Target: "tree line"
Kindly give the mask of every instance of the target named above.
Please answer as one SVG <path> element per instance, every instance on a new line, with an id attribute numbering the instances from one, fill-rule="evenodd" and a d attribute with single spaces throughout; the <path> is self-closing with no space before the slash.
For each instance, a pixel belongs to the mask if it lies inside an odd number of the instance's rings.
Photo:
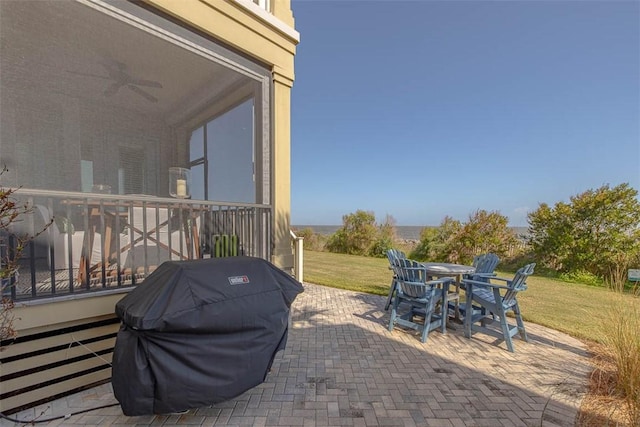
<path id="1" fill-rule="evenodd" d="M 608 185 L 586 191 L 571 197 L 569 202 L 559 202 L 552 206 L 542 202 L 536 210 L 528 214 L 528 235 L 524 237 L 525 245 L 521 244 L 523 237 L 517 235 L 508 225 L 508 218 L 496 211 L 478 210 L 470 214 L 467 221 L 462 222 L 448 216 L 436 227 L 423 227 L 417 244 L 407 249 L 410 257 L 417 260 L 469 264 L 476 254 L 491 252 L 496 253 L 506 264 L 534 261 L 544 270 L 562 275 L 599 280 L 612 287 L 620 287 L 626 283 L 626 275 L 629 268 L 640 268 L 640 204 L 637 190 L 625 183 L 612 188 Z M 396 223 L 392 216 L 387 215 L 381 223 L 377 223 L 374 212 L 359 210 L 343 216 L 342 226 L 325 240 L 308 228 L 297 233 L 305 238 L 304 244 L 307 249 L 377 257 L 384 257 L 388 249 L 398 247 L 399 243 L 396 232 Z M 522 246 L 521 251 L 514 254 L 512 248 Z"/>

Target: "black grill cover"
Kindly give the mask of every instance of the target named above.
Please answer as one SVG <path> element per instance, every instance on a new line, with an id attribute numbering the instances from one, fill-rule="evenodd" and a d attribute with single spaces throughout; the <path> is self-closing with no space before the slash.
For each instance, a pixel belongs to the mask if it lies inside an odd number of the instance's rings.
<path id="1" fill-rule="evenodd" d="M 112 383 L 115 396 L 128 416 L 168 413 L 209 405 L 233 398 L 264 381 L 277 351 L 285 347 L 290 306 L 297 295 L 304 291 L 300 283 L 267 261 L 251 257 L 224 258 L 174 262 L 165 262 L 116 305 L 116 313 L 123 322 L 117 337 L 113 358 Z"/>

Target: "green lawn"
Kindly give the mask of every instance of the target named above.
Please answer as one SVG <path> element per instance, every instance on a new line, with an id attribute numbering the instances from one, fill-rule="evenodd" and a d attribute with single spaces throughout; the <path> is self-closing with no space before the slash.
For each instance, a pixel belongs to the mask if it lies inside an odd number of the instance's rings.
<path id="1" fill-rule="evenodd" d="M 602 342 L 602 324 L 612 313 L 619 312 L 621 305 L 640 305 L 640 299 L 629 295 L 622 296 L 603 288 L 569 283 L 547 278 L 533 276 L 527 281 L 528 290 L 520 294 L 518 298 L 523 315 L 526 320 L 564 332 L 578 338 Z M 386 258 L 374 258 L 325 252 L 304 251 L 304 280 L 310 283 L 380 295 L 387 295 L 392 275 Z M 502 277 L 513 277 L 512 273 L 497 273 Z"/>

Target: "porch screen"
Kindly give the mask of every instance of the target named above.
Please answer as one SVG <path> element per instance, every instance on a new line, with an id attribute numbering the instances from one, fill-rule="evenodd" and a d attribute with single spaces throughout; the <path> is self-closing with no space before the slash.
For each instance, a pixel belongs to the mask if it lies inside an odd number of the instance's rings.
<path id="1" fill-rule="evenodd" d="M 241 120 L 230 121 L 225 138 L 242 137 L 243 152 L 238 155 L 235 142 L 209 145 L 210 155 L 223 165 L 232 163 L 243 172 L 243 181 L 215 179 L 219 187 L 205 195 L 204 189 L 194 192 L 194 197 L 213 199 L 218 196 L 235 200 L 265 202 L 255 194 L 267 194 L 269 163 L 268 122 L 262 120 L 269 107 L 270 70 L 251 61 L 132 2 L 114 2 L 58 0 L 54 1 L 0 1 L 0 157 L 0 162 L 10 169 L 3 179 L 5 185 L 48 190 L 89 191 L 94 184 L 107 184 L 115 194 L 142 193 L 168 197 L 168 168 L 174 166 L 191 167 L 193 158 L 190 141 L 192 132 L 212 120 L 226 117 L 238 108 L 248 107 Z M 257 168 L 263 171 L 256 182 L 251 171 Z M 209 168 L 210 178 L 218 173 Z"/>

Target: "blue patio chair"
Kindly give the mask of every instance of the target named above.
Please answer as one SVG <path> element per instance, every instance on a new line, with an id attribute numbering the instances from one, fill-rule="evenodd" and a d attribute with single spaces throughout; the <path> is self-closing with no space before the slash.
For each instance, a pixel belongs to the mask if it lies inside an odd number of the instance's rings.
<path id="1" fill-rule="evenodd" d="M 466 279 L 462 280 L 466 287 L 466 299 L 465 312 L 469 315 L 465 316 L 465 336 L 470 339 L 474 332 L 481 332 L 498 338 L 498 342 L 504 340 L 509 351 L 514 352 L 512 337 L 519 333 L 521 338 L 527 343 L 528 339 L 517 300 L 517 294 L 527 289 L 526 280 L 534 271 L 535 263 L 531 263 L 519 269 L 511 280 L 497 277 L 484 278 L 480 280 Z M 509 324 L 506 315 L 511 310 L 515 316 L 516 325 Z M 499 330 L 487 326 L 499 319 L 500 326 Z M 503 285 L 491 283 L 493 281 L 499 281 L 507 284 Z"/>
<path id="2" fill-rule="evenodd" d="M 421 331 L 421 342 L 426 343 L 429 332 L 439 327 L 444 334 L 446 329 L 446 310 L 442 310 L 439 314 L 435 313 L 436 304 L 441 301 L 450 283 L 455 280 L 450 277 L 428 281 L 427 269 L 416 261 L 405 259 L 397 259 L 396 264 L 396 291 L 393 297 L 391 315 L 388 330 L 393 331 L 395 324 Z M 404 302 L 408 303 L 408 309 L 404 314 L 399 313 L 400 304 Z M 416 316 L 424 321 L 415 321 Z"/>
<path id="3" fill-rule="evenodd" d="M 475 256 L 472 265 L 475 269 L 474 273 L 464 275 L 463 279 L 467 279 L 485 282 L 489 282 L 489 278 L 497 276 L 494 271 L 500 260 L 496 254 L 492 253 L 487 253 Z M 464 281 L 461 284 L 461 288 L 465 289 Z"/>
<path id="4" fill-rule="evenodd" d="M 391 282 L 388 297 L 384 309 L 386 311 L 389 309 L 392 299 L 395 293 L 396 285 L 396 274 L 397 260 L 402 259 L 406 259 L 405 253 L 399 250 L 395 249 L 389 249 L 387 252 L 387 256 L 390 264 L 389 269 L 393 271 L 393 276 Z"/>
<path id="5" fill-rule="evenodd" d="M 487 281 L 486 278 L 495 277 L 496 275 L 494 271 L 498 264 L 500 260 L 496 254 L 492 253 L 488 253 L 477 255 L 474 259 L 472 264 L 476 271 L 472 274 L 466 275 L 465 278 L 474 280 Z"/>
<path id="6" fill-rule="evenodd" d="M 474 273 L 466 274 L 462 276 L 463 279 L 467 279 L 485 282 L 488 282 L 490 277 L 495 277 L 496 275 L 494 271 L 499 262 L 499 258 L 496 254 L 490 253 L 474 256 L 472 265 L 475 269 Z M 459 320 L 461 316 L 465 316 L 465 307 L 460 304 L 460 288 L 466 290 L 465 284 L 462 280 L 460 283 L 456 283 L 456 287 L 453 293 L 453 300 L 448 303 L 449 309 L 453 311 L 455 319 Z"/>

